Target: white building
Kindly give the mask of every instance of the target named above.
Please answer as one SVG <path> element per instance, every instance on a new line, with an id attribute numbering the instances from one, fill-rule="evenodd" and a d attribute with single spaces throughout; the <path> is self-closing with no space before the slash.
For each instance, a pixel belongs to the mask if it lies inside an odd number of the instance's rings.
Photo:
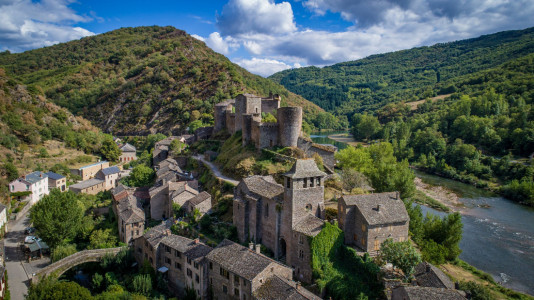
<path id="1" fill-rule="evenodd" d="M 9 184 L 9 189 L 10 193 L 23 192 L 32 192 L 28 197 L 30 198 L 30 205 L 34 204 L 44 197 L 44 196 L 49 194 L 48 180 L 48 176 L 44 173 L 39 171 L 34 172 L 26 175 L 13 181 Z"/>

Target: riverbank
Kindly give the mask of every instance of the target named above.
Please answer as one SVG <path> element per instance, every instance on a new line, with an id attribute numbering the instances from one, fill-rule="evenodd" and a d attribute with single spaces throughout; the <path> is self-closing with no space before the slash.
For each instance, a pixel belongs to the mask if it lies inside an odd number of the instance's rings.
<path id="1" fill-rule="evenodd" d="M 359 145 L 366 146 L 367 146 L 367 144 L 359 141 L 356 141 L 350 133 L 336 133 L 338 134 L 334 134 L 328 135 L 328 138 L 338 142 L 347 144 L 354 147 Z"/>
<path id="2" fill-rule="evenodd" d="M 448 189 L 441 186 L 436 186 L 424 183 L 422 179 L 418 177 L 414 178 L 414 183 L 416 187 L 416 194 L 413 198 L 416 203 L 428 206 L 434 209 L 439 210 L 444 212 L 455 211 L 459 211 L 465 207 L 462 202 L 459 201 L 459 195 Z"/>

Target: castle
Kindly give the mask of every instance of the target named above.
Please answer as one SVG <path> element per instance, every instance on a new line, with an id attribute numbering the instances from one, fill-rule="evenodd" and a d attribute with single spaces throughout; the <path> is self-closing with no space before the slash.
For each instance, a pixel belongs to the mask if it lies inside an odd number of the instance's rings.
<path id="1" fill-rule="evenodd" d="M 299 138 L 301 134 L 302 120 L 303 111 L 301 107 L 280 107 L 281 96 L 269 94 L 269 97 L 264 98 L 250 94 L 240 94 L 234 99 L 230 99 L 215 105 L 214 110 L 214 134 L 226 129 L 231 135 L 242 130 L 242 141 L 244 146 L 252 142 L 257 149 L 261 149 L 275 146 L 290 147 L 297 147 Z M 262 122 L 262 113 L 269 113 L 276 117 L 277 122 Z"/>

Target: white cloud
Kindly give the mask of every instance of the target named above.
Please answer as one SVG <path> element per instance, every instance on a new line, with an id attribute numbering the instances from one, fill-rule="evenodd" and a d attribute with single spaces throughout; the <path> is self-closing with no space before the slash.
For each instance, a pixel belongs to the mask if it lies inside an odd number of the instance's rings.
<path id="1" fill-rule="evenodd" d="M 198 36 L 195 37 L 205 42 L 211 49 L 222 54 L 227 55 L 230 51 L 234 50 L 240 46 L 238 42 L 234 38 L 229 36 L 224 38 L 217 32 L 213 32 L 207 38 L 203 38 Z"/>
<path id="2" fill-rule="evenodd" d="M 292 68 L 293 67 L 281 61 L 271 59 L 257 58 L 253 57 L 252 59 L 241 59 L 233 61 L 250 72 L 258 75 L 266 77 L 274 73 L 284 70 Z"/>
<path id="3" fill-rule="evenodd" d="M 292 32 L 296 30 L 292 8 L 290 3 L 284 2 L 277 4 L 272 0 L 230 0 L 223 8 L 222 12 L 217 18 L 216 24 L 224 37 L 230 35 L 235 36 L 243 34 L 278 34 Z"/>
<path id="4" fill-rule="evenodd" d="M 2 0 L 0 3 L 0 49 L 17 52 L 29 49 L 51 45 L 95 34 L 85 29 L 72 24 L 90 21 L 93 19 L 78 14 L 67 6 L 74 1 L 60 0 L 43 0 L 39 2 L 33 2 L 30 0 Z"/>

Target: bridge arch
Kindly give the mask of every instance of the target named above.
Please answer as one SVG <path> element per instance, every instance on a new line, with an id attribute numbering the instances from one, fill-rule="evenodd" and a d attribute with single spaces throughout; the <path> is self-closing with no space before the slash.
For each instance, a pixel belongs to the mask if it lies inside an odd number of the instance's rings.
<path id="1" fill-rule="evenodd" d="M 98 249 L 90 250 L 84 250 L 71 255 L 64 258 L 47 266 L 39 271 L 33 276 L 31 280 L 33 284 L 37 284 L 40 280 L 48 276 L 60 277 L 63 273 L 75 266 L 88 262 L 96 262 L 101 260 L 105 256 L 110 254 L 115 255 L 123 249 L 123 247 L 117 247 L 115 248 Z"/>

